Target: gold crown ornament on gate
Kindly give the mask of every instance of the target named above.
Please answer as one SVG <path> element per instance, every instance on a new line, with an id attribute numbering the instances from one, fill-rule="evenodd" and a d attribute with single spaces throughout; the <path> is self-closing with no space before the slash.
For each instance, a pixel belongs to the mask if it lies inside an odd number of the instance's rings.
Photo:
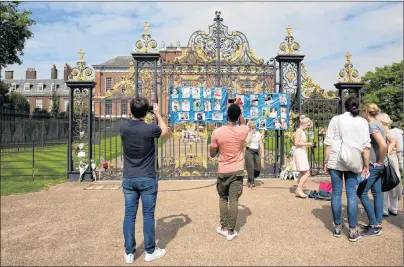
<path id="1" fill-rule="evenodd" d="M 78 53 L 79 54 L 79 58 L 77 61 L 76 66 L 72 69 L 71 74 L 73 82 L 74 81 L 93 81 L 92 70 L 88 67 L 86 65 L 84 58 L 85 51 L 82 49 L 80 49 Z"/>

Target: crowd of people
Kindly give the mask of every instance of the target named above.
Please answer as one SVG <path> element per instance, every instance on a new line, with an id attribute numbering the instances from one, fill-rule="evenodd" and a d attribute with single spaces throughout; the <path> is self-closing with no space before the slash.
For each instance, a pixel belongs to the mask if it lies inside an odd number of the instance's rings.
<path id="1" fill-rule="evenodd" d="M 402 194 L 401 184 L 389 192 L 382 193 L 381 178 L 387 157 L 394 158 L 395 169 L 399 176 L 399 164 L 402 168 L 403 131 L 397 128 L 389 129 L 391 121 L 387 114 L 381 113 L 376 104 L 366 104 L 360 117 L 360 104 L 357 98 L 351 97 L 345 101 L 345 113 L 335 117 L 330 121 L 324 143 L 326 145 L 324 170 L 331 175 L 332 195 L 331 205 L 335 228 L 332 234 L 336 237 L 341 237 L 343 228 L 341 209 L 343 185 L 344 180 L 348 202 L 349 241 L 356 241 L 364 236 L 376 236 L 382 234 L 382 216 L 397 215 L 398 201 Z M 149 109 L 148 99 L 142 97 L 137 97 L 131 101 L 130 108 L 135 119 L 121 122 L 121 135 L 124 154 L 123 190 L 125 203 L 125 214 L 123 228 L 126 263 L 133 263 L 136 249 L 135 232 L 135 223 L 139 200 L 142 201 L 144 227 L 145 261 L 153 261 L 164 256 L 166 251 L 157 247 L 155 243 L 155 221 L 154 216 L 158 187 L 155 159 L 155 138 L 162 138 L 168 136 L 168 128 L 160 114 L 159 108 L 155 103 L 153 109 L 158 124 L 146 124 L 144 119 Z M 264 149 L 261 134 L 256 130 L 257 126 L 254 122 L 246 123 L 237 101 L 227 107 L 227 124 L 214 130 L 211 137 L 210 157 L 218 157 L 217 191 L 219 196 L 220 224 L 216 229 L 217 233 L 231 242 L 239 233 L 235 230 L 238 212 L 238 203 L 243 191 L 244 170 L 247 169 L 247 185 L 255 188 L 255 179 L 259 176 Z M 302 190 L 311 172 L 306 149 L 316 144 L 309 142 L 305 132 L 313 122 L 308 118 L 301 115 L 300 125 L 294 135 L 293 165 L 295 170 L 300 172 L 297 188 L 295 193 L 297 197 L 306 198 L 307 194 Z M 369 224 L 362 229 L 357 229 L 358 214 L 357 195 L 368 216 Z M 375 203 L 373 205 L 368 195 L 370 189 Z M 363 177 L 363 181 L 358 184 L 358 176 Z"/>
<path id="2" fill-rule="evenodd" d="M 324 142 L 325 146 L 325 172 L 330 174 L 332 186 L 331 208 L 335 227 L 333 234 L 336 238 L 342 236 L 342 200 L 343 182 L 345 182 L 345 189 L 347 197 L 347 207 L 349 230 L 348 240 L 355 242 L 364 236 L 379 236 L 383 233 L 382 228 L 382 217 L 391 215 L 396 216 L 398 211 L 398 202 L 402 195 L 402 187 L 401 183 L 388 192 L 382 192 L 382 179 L 383 171 L 387 163 L 387 156 L 393 163 L 393 167 L 398 177 L 403 167 L 403 131 L 397 128 L 389 129 L 392 122 L 388 115 L 381 112 L 376 104 L 366 104 L 362 110 L 362 116 L 360 116 L 361 110 L 358 98 L 350 97 L 344 103 L 346 112 L 331 119 Z M 303 186 L 310 174 L 310 168 L 307 156 L 306 147 L 312 147 L 314 143 L 308 143 L 304 131 L 311 125 L 311 119 L 301 116 L 300 125 L 294 136 L 295 147 L 293 154 L 294 169 L 300 172 L 295 196 L 306 198 L 307 196 L 303 191 Z M 359 229 L 357 228 L 358 214 L 357 196 L 359 198 L 368 216 L 368 225 Z M 373 204 L 369 197 L 370 190 L 373 196 Z"/>

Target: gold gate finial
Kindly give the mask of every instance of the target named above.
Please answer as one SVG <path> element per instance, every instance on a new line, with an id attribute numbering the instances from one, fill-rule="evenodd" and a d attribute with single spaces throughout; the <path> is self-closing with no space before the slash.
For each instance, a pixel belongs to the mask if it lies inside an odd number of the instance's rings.
<path id="1" fill-rule="evenodd" d="M 351 60 L 351 55 L 348 51 L 345 55 L 347 60 L 347 63 L 351 64 L 349 63 L 351 63 L 350 58 Z"/>
<path id="2" fill-rule="evenodd" d="M 148 22 L 145 22 L 143 26 L 144 30 L 141 39 L 137 41 L 135 46 L 134 52 L 139 53 L 156 53 L 157 51 L 157 42 L 153 39 L 152 38 L 150 33 L 149 32 L 149 28 L 150 26 Z"/>
<path id="3" fill-rule="evenodd" d="M 300 53 L 299 48 L 300 50 L 300 46 L 296 41 L 295 43 L 294 38 L 291 33 L 291 29 L 292 29 L 290 25 L 287 25 L 286 29 L 287 33 L 287 34 L 285 37 L 285 41 L 281 43 L 278 50 L 278 54 L 289 55 L 294 55 Z"/>
<path id="4" fill-rule="evenodd" d="M 287 36 L 290 37 L 292 37 L 291 33 L 291 29 L 292 29 L 289 24 L 288 24 L 286 28 L 287 32 Z"/>
<path id="5" fill-rule="evenodd" d="M 78 53 L 79 55 L 79 60 L 82 61 L 84 57 L 85 51 L 82 49 L 80 49 Z"/>
<path id="6" fill-rule="evenodd" d="M 79 59 L 77 61 L 76 65 L 72 70 L 71 72 L 72 80 L 77 81 L 88 81 L 93 79 L 92 74 L 92 70 L 88 67 L 86 65 L 86 60 L 85 62 L 84 57 L 85 51 L 82 49 L 80 49 L 78 53 L 79 57 Z"/>
<path id="7" fill-rule="evenodd" d="M 353 68 L 353 64 L 351 62 L 351 55 L 348 51 L 345 55 L 346 59 L 346 62 L 343 69 L 339 72 L 339 77 L 338 81 L 340 82 L 351 83 L 359 83 L 361 79 L 357 70 Z"/>
<path id="8" fill-rule="evenodd" d="M 147 34 L 148 32 L 149 26 L 150 26 L 148 22 L 146 21 L 144 25 L 144 33 Z"/>

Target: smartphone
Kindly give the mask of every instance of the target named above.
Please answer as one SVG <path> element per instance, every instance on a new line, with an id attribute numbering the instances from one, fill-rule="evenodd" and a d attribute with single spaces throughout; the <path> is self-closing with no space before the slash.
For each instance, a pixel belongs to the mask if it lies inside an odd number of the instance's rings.
<path id="1" fill-rule="evenodd" d="M 367 174 L 364 176 L 360 174 L 357 176 L 357 184 L 359 184 L 363 182 L 369 178 L 370 174 Z"/>

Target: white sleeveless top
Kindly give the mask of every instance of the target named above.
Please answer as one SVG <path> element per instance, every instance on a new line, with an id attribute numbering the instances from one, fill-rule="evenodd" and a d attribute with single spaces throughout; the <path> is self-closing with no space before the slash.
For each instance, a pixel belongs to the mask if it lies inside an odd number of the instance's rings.
<path id="1" fill-rule="evenodd" d="M 259 149 L 259 144 L 261 139 L 261 135 L 260 132 L 256 131 L 252 136 L 249 143 L 247 144 L 247 148 L 248 147 L 252 149 Z"/>

